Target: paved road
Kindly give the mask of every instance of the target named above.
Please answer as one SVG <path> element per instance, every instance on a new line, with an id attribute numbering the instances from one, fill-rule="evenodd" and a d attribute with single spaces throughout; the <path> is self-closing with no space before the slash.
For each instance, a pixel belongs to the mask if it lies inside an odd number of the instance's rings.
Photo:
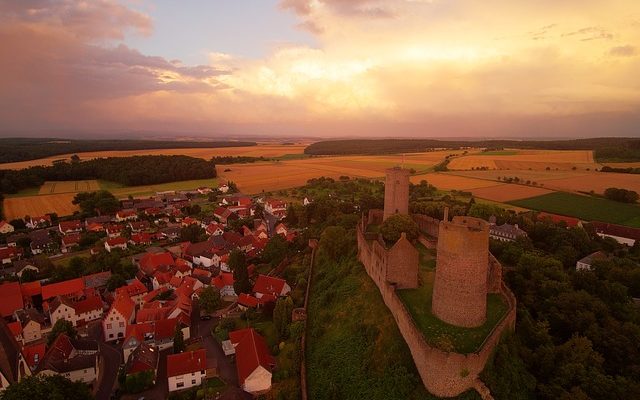
<path id="1" fill-rule="evenodd" d="M 99 345 L 102 359 L 98 390 L 96 394 L 96 400 L 109 400 L 117 380 L 118 372 L 122 357 L 120 349 L 112 345 L 101 342 Z"/>

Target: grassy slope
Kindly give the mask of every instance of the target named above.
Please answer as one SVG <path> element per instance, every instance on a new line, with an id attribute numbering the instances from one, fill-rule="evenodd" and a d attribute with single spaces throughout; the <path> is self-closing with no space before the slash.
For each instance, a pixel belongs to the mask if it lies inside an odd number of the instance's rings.
<path id="1" fill-rule="evenodd" d="M 367 275 L 362 265 L 352 256 L 339 264 L 318 262 L 315 268 L 309 307 L 307 361 L 309 397 L 313 399 L 378 399 L 383 400 L 404 399 L 434 399 L 423 387 L 408 349 L 390 313 L 384 304 L 377 288 Z M 477 394 L 473 391 L 460 397 L 466 399 L 478 399 Z"/>
<path id="2" fill-rule="evenodd" d="M 556 192 L 540 196 L 510 202 L 510 204 L 526 208 L 581 218 L 581 219 L 614 223 L 636 227 L 640 227 L 640 207 L 636 205 L 621 203 L 606 199 L 579 195 L 562 192 Z"/>

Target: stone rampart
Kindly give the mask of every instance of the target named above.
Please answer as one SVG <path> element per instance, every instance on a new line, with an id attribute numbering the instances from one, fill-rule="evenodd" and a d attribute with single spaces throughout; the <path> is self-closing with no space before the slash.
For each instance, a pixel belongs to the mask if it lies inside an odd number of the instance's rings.
<path id="1" fill-rule="evenodd" d="M 429 344 L 423 334 L 418 328 L 412 317 L 396 293 L 396 287 L 385 280 L 385 275 L 381 270 L 382 263 L 376 241 L 367 241 L 365 234 L 368 221 L 364 216 L 357 229 L 358 256 L 368 274 L 380 290 L 384 302 L 392 314 L 405 341 L 409 348 L 418 371 L 425 386 L 432 394 L 443 397 L 451 397 L 456 396 L 474 387 L 479 376 L 504 332 L 515 328 L 516 308 L 516 300 L 510 290 L 502 283 L 499 271 L 499 263 L 491 255 L 489 263 L 494 266 L 489 268 L 489 288 L 502 295 L 508 305 L 508 311 L 502 319 L 494 328 L 479 348 L 474 353 L 466 354 L 443 351 Z"/>

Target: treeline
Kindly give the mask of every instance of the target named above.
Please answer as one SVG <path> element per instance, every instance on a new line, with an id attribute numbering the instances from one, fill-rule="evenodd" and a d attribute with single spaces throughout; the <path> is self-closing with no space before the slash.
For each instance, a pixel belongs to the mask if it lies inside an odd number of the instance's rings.
<path id="1" fill-rule="evenodd" d="M 601 167 L 601 172 L 625 173 L 634 174 L 640 174 L 640 168 L 634 168 L 632 167 L 624 168 L 605 166 Z"/>
<path id="2" fill-rule="evenodd" d="M 640 198 L 637 192 L 630 190 L 619 188 L 610 187 L 612 188 L 607 188 L 604 192 L 604 196 L 609 199 L 612 200 L 625 203 L 636 203 Z"/>
<path id="3" fill-rule="evenodd" d="M 211 161 L 218 165 L 222 165 L 242 163 L 252 163 L 262 161 L 269 161 L 270 159 L 262 156 L 258 157 L 246 156 L 216 156 L 211 158 Z"/>
<path id="4" fill-rule="evenodd" d="M 334 140 L 313 143 L 305 149 L 305 154 L 316 155 L 376 154 L 408 153 L 413 152 L 423 152 L 435 149 L 458 149 L 472 147 L 483 147 L 495 149 L 502 148 L 514 148 L 552 150 L 595 150 L 595 155 L 598 161 L 640 161 L 640 139 L 634 138 L 593 138 L 586 139 L 538 141 L 526 140 L 447 140 L 425 139 L 376 139 Z"/>
<path id="5" fill-rule="evenodd" d="M 244 141 L 165 141 L 141 140 L 74 140 L 54 138 L 5 138 L 0 140 L 0 163 L 24 161 L 65 154 L 95 151 L 140 150 L 155 149 L 214 148 L 255 146 L 256 142 Z"/>
<path id="6" fill-rule="evenodd" d="M 61 163 L 50 166 L 36 166 L 21 170 L 0 170 L 0 193 L 15 193 L 22 189 L 41 185 L 46 181 L 56 181 L 98 179 L 115 182 L 127 186 L 133 186 L 164 183 L 188 180 L 216 178 L 215 163 L 203 159 L 177 155 L 175 156 L 150 156 L 116 157 L 95 159 L 81 162 Z"/>

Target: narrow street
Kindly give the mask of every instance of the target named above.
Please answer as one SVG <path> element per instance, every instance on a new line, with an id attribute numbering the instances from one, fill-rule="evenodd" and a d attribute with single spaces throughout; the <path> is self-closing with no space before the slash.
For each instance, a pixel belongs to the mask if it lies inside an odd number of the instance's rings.
<path id="1" fill-rule="evenodd" d="M 99 343 L 102 360 L 100 367 L 100 372 L 98 382 L 98 390 L 96 394 L 96 400 L 109 400 L 117 380 L 118 372 L 122 357 L 120 349 L 112 345 L 101 342 Z"/>

